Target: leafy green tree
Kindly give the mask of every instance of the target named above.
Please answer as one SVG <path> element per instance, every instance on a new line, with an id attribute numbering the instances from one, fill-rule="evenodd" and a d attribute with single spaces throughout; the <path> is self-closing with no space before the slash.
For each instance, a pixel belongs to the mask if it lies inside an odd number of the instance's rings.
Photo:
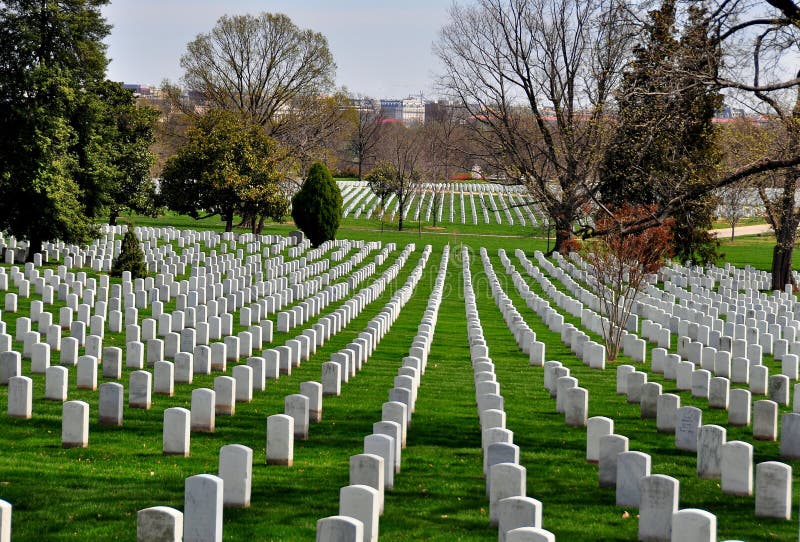
<path id="1" fill-rule="evenodd" d="M 94 217 L 107 210 L 110 224 L 115 225 L 117 217 L 126 209 L 143 214 L 152 214 L 155 209 L 155 187 L 150 174 L 150 167 L 154 159 L 149 147 L 154 143 L 154 126 L 160 112 L 149 106 L 137 105 L 132 91 L 123 88 L 121 84 L 109 81 L 101 81 L 91 87 L 95 99 L 86 101 L 77 108 L 74 123 L 77 129 L 79 143 L 75 151 L 82 166 L 76 174 L 80 185 L 85 188 L 87 211 Z"/>
<path id="2" fill-rule="evenodd" d="M 120 277 L 124 271 L 130 271 L 132 279 L 145 277 L 148 275 L 143 252 L 138 239 L 135 234 L 133 226 L 129 225 L 121 244 L 121 250 L 119 255 L 113 262 L 110 275 Z"/>
<path id="3" fill-rule="evenodd" d="M 385 199 L 395 192 L 396 188 L 396 169 L 389 163 L 385 161 L 380 161 L 375 166 L 364 178 L 370 189 L 381 201 L 381 212 L 385 213 Z"/>
<path id="4" fill-rule="evenodd" d="M 329 240 L 334 239 L 342 218 L 342 198 L 340 190 L 325 165 L 316 163 L 311 166 L 307 177 L 301 188 L 292 199 L 292 215 L 296 225 L 302 230 L 315 247 Z"/>
<path id="5" fill-rule="evenodd" d="M 715 148 L 715 132 L 711 121 L 722 104 L 722 98 L 718 91 L 703 84 L 699 74 L 714 74 L 720 63 L 714 48 L 709 44 L 708 17 L 703 7 L 689 6 L 687 23 L 680 38 L 676 29 L 676 1 L 664 0 L 659 9 L 651 12 L 644 42 L 634 49 L 634 57 L 627 70 L 617 97 L 619 109 L 618 129 L 606 155 L 601 170 L 601 198 L 609 207 L 617 207 L 626 203 L 666 207 L 676 195 L 687 191 L 710 190 L 716 181 L 716 168 L 720 158 Z M 670 208 L 674 254 L 679 258 L 700 262 L 713 261 L 718 257 L 717 242 L 709 234 L 715 205 L 711 195 L 683 200 Z"/>
<path id="6" fill-rule="evenodd" d="M 277 166 L 279 159 L 279 151 L 274 140 L 265 134 L 261 127 L 247 121 L 236 113 L 219 110 L 213 110 L 196 119 L 194 127 L 188 131 L 186 144 L 168 160 L 162 173 L 161 190 L 163 201 L 170 209 L 197 219 L 204 213 L 210 216 L 219 214 L 226 223 L 226 231 L 232 231 L 235 215 L 249 209 L 269 209 L 285 197 L 279 185 L 280 175 Z"/>
<path id="7" fill-rule="evenodd" d="M 66 0 L 42 2 L 38 0 L 8 0 L 0 4 L 0 194 L 0 228 L 29 241 L 28 259 L 41 250 L 43 241 L 59 239 L 69 242 L 86 242 L 97 232 L 93 220 L 94 205 L 89 200 L 87 187 L 81 185 L 80 169 L 92 166 L 82 161 L 76 150 L 84 143 L 75 124 L 76 114 L 84 104 L 96 99 L 92 86 L 104 80 L 107 61 L 103 40 L 110 30 L 100 11 L 106 0 Z"/>

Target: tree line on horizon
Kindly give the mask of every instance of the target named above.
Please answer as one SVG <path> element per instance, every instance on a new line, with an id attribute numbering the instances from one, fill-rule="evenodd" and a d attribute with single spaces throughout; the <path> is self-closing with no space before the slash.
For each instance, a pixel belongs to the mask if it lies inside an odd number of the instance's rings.
<path id="1" fill-rule="evenodd" d="M 188 44 L 181 60 L 188 97 L 169 81 L 164 86 L 167 98 L 158 109 L 139 103 L 120 84 L 106 81 L 106 38 L 111 30 L 99 11 L 106 0 L 10 1 L 0 4 L 0 228 L 29 241 L 32 254 L 46 241 L 86 242 L 96 231 L 95 220 L 104 213 L 113 223 L 123 210 L 152 214 L 166 208 L 195 217 L 219 214 L 230 231 L 236 217 L 257 234 L 269 220 L 282 221 L 314 162 L 365 179 L 382 199 L 394 193 L 401 208 L 419 182 L 434 183 L 475 167 L 525 187 L 556 229 L 556 250 L 569 250 L 580 239 L 636 233 L 668 224 L 673 256 L 698 263 L 712 262 L 719 256 L 716 243 L 708 234 L 720 193 L 747 186 L 758 192 L 777 238 L 773 256 L 773 287 L 791 283 L 791 259 L 800 211 L 794 200 L 800 173 L 800 79 L 786 68 L 797 48 L 800 8 L 795 1 L 771 0 L 746 4 L 732 0 L 685 3 L 663 0 L 644 13 L 640 3 L 621 0 L 478 0 L 454 4 L 433 48 L 444 68 L 438 84 L 453 106 L 440 106 L 433 121 L 414 127 L 386 121 L 368 99 L 334 88 L 335 63 L 323 33 L 300 28 L 282 14 L 227 15 Z M 712 124 L 725 97 L 768 119 L 762 123 Z M 649 212 L 618 213 L 623 205 L 635 205 Z M 157 195 L 152 176 L 161 178 Z"/>

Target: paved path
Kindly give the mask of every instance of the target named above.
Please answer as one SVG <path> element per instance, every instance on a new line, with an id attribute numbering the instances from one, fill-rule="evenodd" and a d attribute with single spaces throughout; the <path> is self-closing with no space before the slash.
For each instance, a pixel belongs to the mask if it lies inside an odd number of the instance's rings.
<path id="1" fill-rule="evenodd" d="M 740 226 L 735 228 L 734 233 L 735 236 L 755 235 L 772 231 L 772 227 L 767 224 L 757 224 L 759 225 Z M 716 229 L 711 232 L 718 238 L 723 240 L 726 239 L 730 239 L 731 235 L 731 228 L 725 228 L 723 229 Z"/>

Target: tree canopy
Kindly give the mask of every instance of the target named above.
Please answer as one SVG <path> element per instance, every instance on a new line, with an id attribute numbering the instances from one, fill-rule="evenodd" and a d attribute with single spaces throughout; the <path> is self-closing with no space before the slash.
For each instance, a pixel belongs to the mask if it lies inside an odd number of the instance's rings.
<path id="1" fill-rule="evenodd" d="M 601 202 L 611 208 L 626 204 L 662 205 L 676 194 L 694 187 L 709 187 L 715 184 L 720 155 L 715 145 L 715 131 L 711 121 L 723 103 L 720 91 L 702 84 L 703 77 L 709 77 L 718 71 L 719 61 L 714 48 L 709 46 L 707 14 L 703 8 L 693 6 L 689 8 L 688 20 L 682 31 L 677 30 L 675 0 L 664 0 L 659 9 L 651 11 L 642 42 L 636 46 L 617 95 L 618 111 L 617 128 L 600 170 Z M 706 195 L 678 205 L 671 210 L 674 252 L 677 257 L 701 263 L 715 259 L 717 242 L 708 232 L 712 225 L 715 204 L 711 195 Z"/>
<path id="2" fill-rule="evenodd" d="M 9 0 L 0 4 L 0 194 L 0 228 L 30 242 L 29 258 L 39 251 L 43 241 L 59 239 L 69 242 L 86 242 L 96 232 L 93 218 L 107 202 L 105 180 L 101 181 L 116 157 L 108 151 L 109 139 L 104 135 L 110 117 L 99 112 L 110 104 L 106 100 L 114 91 L 109 83 L 105 83 L 106 47 L 103 41 L 110 29 L 100 11 L 106 0 L 68 0 L 41 2 L 34 0 Z"/>
<path id="3" fill-rule="evenodd" d="M 278 166 L 280 160 L 278 147 L 274 140 L 265 134 L 263 129 L 237 114 L 229 111 L 213 110 L 195 120 L 195 125 L 187 132 L 187 143 L 166 163 L 162 175 L 161 190 L 163 201 L 170 209 L 197 218 L 204 213 L 211 215 L 220 214 L 226 223 L 226 231 L 231 231 L 235 214 L 253 210 L 268 213 L 285 198 L 279 185 L 280 177 Z"/>
<path id="4" fill-rule="evenodd" d="M 264 13 L 257 15 L 222 16 L 210 32 L 201 34 L 188 44 L 186 53 L 181 57 L 181 66 L 185 69 L 184 81 L 186 88 L 216 109 L 235 111 L 266 129 L 269 135 L 277 137 L 292 127 L 285 114 L 295 101 L 308 97 L 315 97 L 332 87 L 336 67 L 325 37 L 320 33 L 299 28 L 285 14 Z"/>

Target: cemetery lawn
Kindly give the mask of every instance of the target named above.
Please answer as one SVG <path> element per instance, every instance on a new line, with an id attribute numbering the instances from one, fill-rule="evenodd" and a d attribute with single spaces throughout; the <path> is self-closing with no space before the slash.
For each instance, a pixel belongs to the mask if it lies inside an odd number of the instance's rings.
<path id="1" fill-rule="evenodd" d="M 60 446 L 61 404 L 44 400 L 44 376 L 30 374 L 30 360 L 23 358 L 23 373 L 34 380 L 33 419 L 19 420 L 5 416 L 8 388 L 0 386 L 0 498 L 13 503 L 14 541 L 57 540 L 135 540 L 137 510 L 161 504 L 183 510 L 184 479 L 195 474 L 217 472 L 219 447 L 239 443 L 254 449 L 251 508 L 224 510 L 224 540 L 314 540 L 316 520 L 338 513 L 339 488 L 348 485 L 348 456 L 363 452 L 363 439 L 381 417 L 381 408 L 425 310 L 445 243 L 451 246 L 448 275 L 428 363 L 393 491 L 386 492 L 385 514 L 380 519 L 381 541 L 496 541 L 497 529 L 489 527 L 480 444 L 481 440 L 466 331 L 460 245 L 471 247 L 471 268 L 481 322 L 505 401 L 507 424 L 520 448 L 520 463 L 527 468 L 527 494 L 543 503 L 543 526 L 563 541 L 636 541 L 637 511 L 614 506 L 614 491 L 597 487 L 597 466 L 585 462 L 585 429 L 567 427 L 542 385 L 543 368 L 531 367 L 516 345 L 491 296 L 477 249 L 486 247 L 505 292 L 546 347 L 546 359 L 559 359 L 589 392 L 589 416 L 603 415 L 615 419 L 615 432 L 630 438 L 630 448 L 653 455 L 652 471 L 680 479 L 680 508 L 702 508 L 718 515 L 719 539 L 786 540 L 797 538 L 797 517 L 787 522 L 754 518 L 754 497 L 735 497 L 721 493 L 718 480 L 698 480 L 695 455 L 675 450 L 673 436 L 656 433 L 654 420 L 639 419 L 639 408 L 615 393 L 615 363 L 608 363 L 606 371 L 588 370 L 526 306 L 500 264 L 496 249 L 504 247 L 513 262 L 516 247 L 529 254 L 546 248 L 545 238 L 516 235 L 506 226 L 464 228 L 446 224 L 443 234 L 418 234 L 416 230 L 399 233 L 362 220 L 346 220 L 338 237 L 397 242 L 399 248 L 365 285 L 393 261 L 407 243 L 418 244 L 396 281 L 341 332 L 287 377 L 268 381 L 266 392 L 256 392 L 253 403 L 237 403 L 235 417 L 218 417 L 214 435 L 192 433 L 190 458 L 164 457 L 161 452 L 163 410 L 172 406 L 190 407 L 191 389 L 213 386 L 213 376 L 196 375 L 193 384 L 176 384 L 174 398 L 154 395 L 150 411 L 126 408 L 121 429 L 97 424 L 97 392 L 75 390 L 75 369 L 70 369 L 69 399 L 90 403 L 89 448 L 64 450 Z M 408 277 L 426 243 L 435 247 L 415 292 L 364 368 L 342 388 L 341 397 L 324 397 L 322 422 L 310 426 L 310 440 L 295 443 L 293 468 L 265 466 L 265 417 L 283 412 L 284 396 L 298 392 L 300 382 L 320 379 L 320 364 L 358 335 Z M 680 393 L 682 404 L 703 407 L 703 421 L 728 427 L 728 439 L 754 443 L 754 463 L 779 458 L 777 442 L 753 442 L 751 428 L 729 428 L 725 411 L 708 410 L 706 401 L 692 399 L 688 392 L 674 392 L 674 384 L 650 373 L 649 380 L 663 384 L 664 392 Z M 721 245 L 730 263 L 770 269 L 772 237 L 744 237 Z M 161 219 L 135 218 L 135 225 L 221 230 L 221 221 L 170 216 Z M 20 299 L 18 314 L 2 313 L 9 334 L 14 335 L 15 317 L 29 314 L 30 300 Z M 313 321 L 287 334 L 276 331 L 272 346 L 283 344 Z M 104 346 L 124 346 L 124 334 L 106 333 Z M 287 234 L 293 225 L 270 225 L 263 233 Z M 793 484 L 793 510 L 799 501 L 800 484 Z M 122 384 L 127 388 L 130 371 L 123 364 Z M 767 355 L 764 361 L 773 373 L 779 366 Z M 533 291 L 543 295 L 535 281 L 527 279 Z M 49 309 L 57 316 L 61 301 Z M 50 364 L 59 364 L 54 351 Z M 174 300 L 164 310 L 174 310 Z"/>

